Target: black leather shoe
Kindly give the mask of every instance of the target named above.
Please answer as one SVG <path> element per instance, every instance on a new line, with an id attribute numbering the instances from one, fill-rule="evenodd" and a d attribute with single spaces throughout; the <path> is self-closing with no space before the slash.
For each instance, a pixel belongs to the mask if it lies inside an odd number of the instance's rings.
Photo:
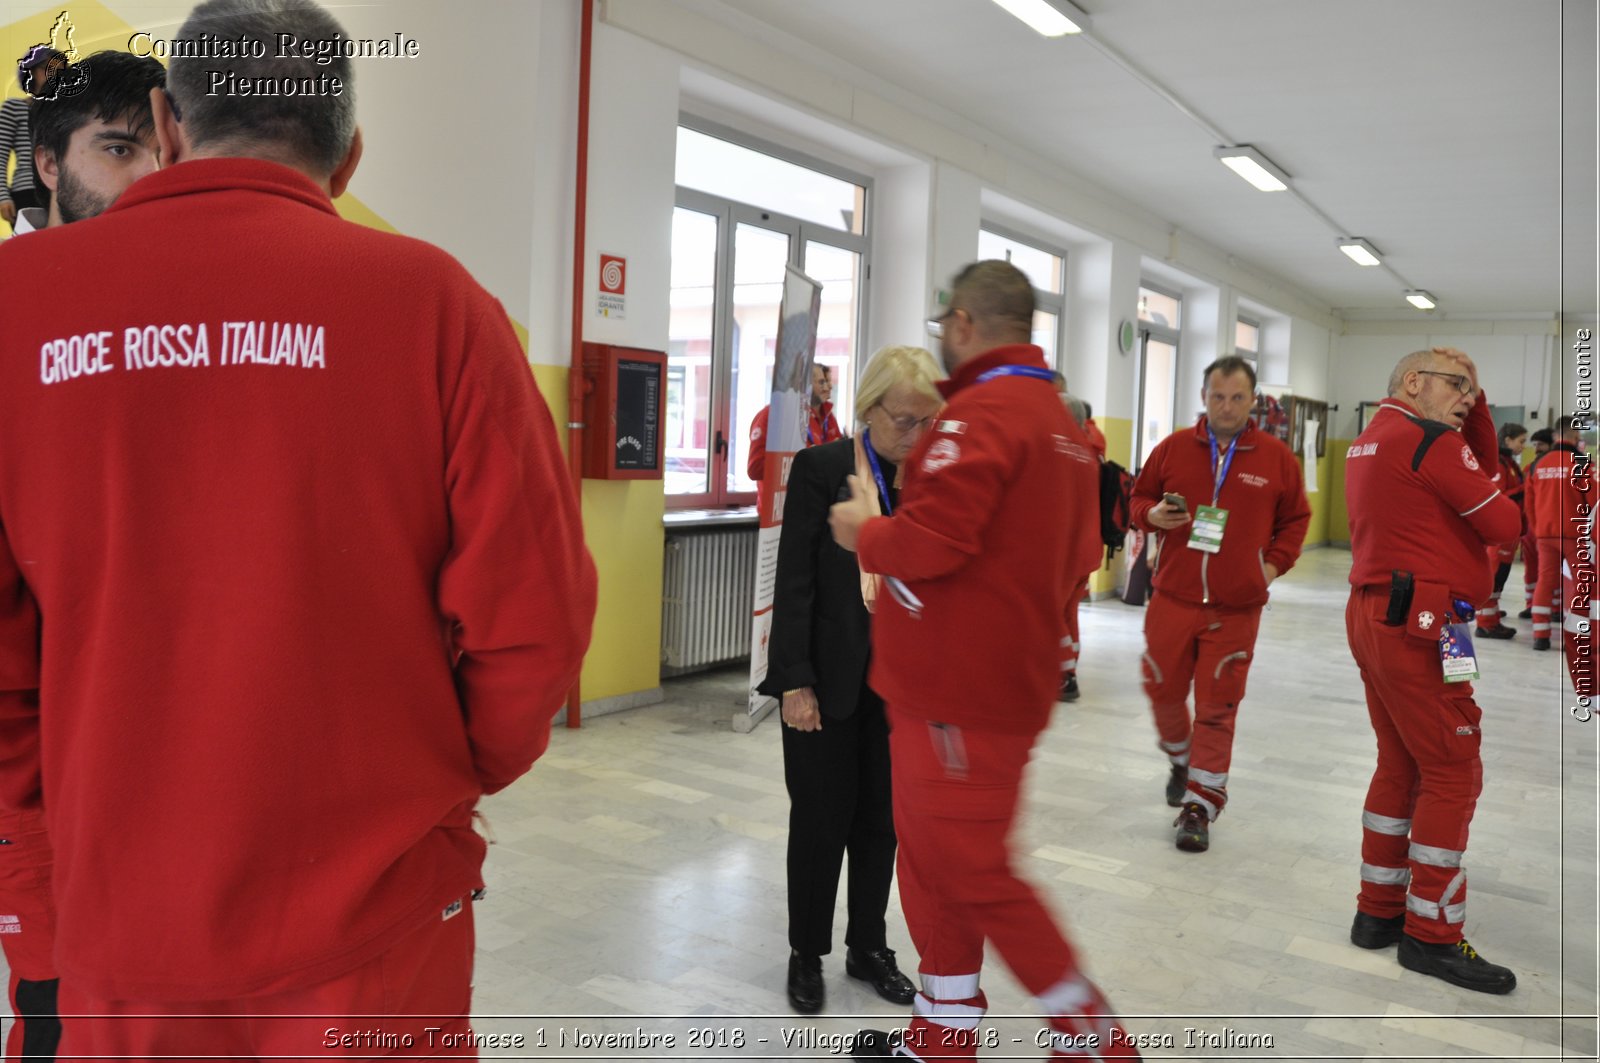
<path id="1" fill-rule="evenodd" d="M 1187 791 L 1188 768 L 1184 765 L 1171 765 L 1170 775 L 1166 785 L 1166 802 L 1170 807 L 1179 808 L 1184 804 L 1184 795 Z"/>
<path id="2" fill-rule="evenodd" d="M 846 971 L 849 976 L 869 982 L 882 998 L 899 1005 L 911 1004 L 916 991 L 914 986 L 898 968 L 894 951 L 886 947 L 878 950 L 866 950 L 846 949 Z"/>
<path id="3" fill-rule="evenodd" d="M 1532 648 L 1537 651 L 1548 651 L 1551 647 L 1551 640 L 1548 638 L 1534 638 Z"/>
<path id="4" fill-rule="evenodd" d="M 1079 699 L 1080 693 L 1077 680 L 1075 675 L 1069 675 L 1064 681 L 1059 691 L 1058 700 L 1062 702 L 1074 702 Z"/>
<path id="5" fill-rule="evenodd" d="M 852 1039 L 848 1047 L 852 1060 L 874 1060 L 889 1059 L 893 1057 L 894 1050 L 903 1035 L 898 1031 L 893 1033 L 877 1030 L 861 1030 Z"/>
<path id="6" fill-rule="evenodd" d="M 1403 968 L 1435 977 L 1469 990 L 1494 994 L 1506 994 L 1516 988 L 1516 976 L 1508 968 L 1493 964 L 1482 958 L 1465 939 L 1449 944 L 1426 943 L 1404 934 L 1399 944 L 1398 959 Z"/>
<path id="7" fill-rule="evenodd" d="M 1532 608 L 1531 607 L 1526 608 L 1517 614 L 1520 619 L 1532 619 Z"/>
<path id="8" fill-rule="evenodd" d="M 1476 627 L 1476 634 L 1478 638 L 1504 640 L 1513 638 L 1517 633 L 1516 629 L 1498 622 L 1493 628 Z"/>
<path id="9" fill-rule="evenodd" d="M 826 992 L 821 969 L 821 959 L 817 956 L 808 956 L 792 951 L 789 963 L 787 990 L 791 1004 L 795 1011 L 804 1014 L 814 1014 L 820 1011 L 824 1005 Z"/>
<path id="10" fill-rule="evenodd" d="M 1388 918 L 1376 917 L 1357 910 L 1350 932 L 1350 938 L 1353 944 L 1364 949 L 1379 949 L 1398 944 L 1402 937 L 1405 919 L 1404 914 Z"/>
<path id="11" fill-rule="evenodd" d="M 1177 849 L 1188 852 L 1205 852 L 1209 847 L 1209 822 L 1205 807 L 1195 802 L 1184 803 L 1181 813 L 1173 825 L 1177 828 L 1175 842 Z"/>

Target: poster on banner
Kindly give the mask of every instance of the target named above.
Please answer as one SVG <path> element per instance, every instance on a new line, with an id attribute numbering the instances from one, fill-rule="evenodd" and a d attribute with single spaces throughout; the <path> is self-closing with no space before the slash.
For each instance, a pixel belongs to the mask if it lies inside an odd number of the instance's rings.
<path id="1" fill-rule="evenodd" d="M 755 690 L 766 676 L 778 550 L 788 475 L 795 455 L 804 444 L 823 286 L 790 265 L 784 279 L 775 347 L 774 373 L 767 431 L 765 466 L 760 494 L 760 518 L 752 627 L 751 675 L 748 714 L 754 716 L 773 700 Z"/>
<path id="2" fill-rule="evenodd" d="M 1320 421 L 1308 419 L 1305 423 L 1303 440 L 1304 462 L 1304 486 L 1307 494 L 1318 493 L 1317 460 L 1317 444 L 1320 428 Z"/>

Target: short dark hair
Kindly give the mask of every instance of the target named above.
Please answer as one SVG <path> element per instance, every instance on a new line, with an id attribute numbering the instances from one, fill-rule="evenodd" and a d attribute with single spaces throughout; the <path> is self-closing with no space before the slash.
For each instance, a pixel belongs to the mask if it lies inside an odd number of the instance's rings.
<path id="1" fill-rule="evenodd" d="M 967 265 L 953 280 L 950 309 L 963 309 L 978 323 L 979 332 L 996 337 L 1014 337 L 1024 339 L 1031 337 L 1035 300 L 1032 284 L 1022 271 L 1010 263 L 1002 260 L 984 260 Z"/>
<path id="2" fill-rule="evenodd" d="M 1553 424 L 1552 428 L 1554 434 L 1576 434 L 1588 430 L 1592 423 L 1592 419 L 1586 415 L 1578 414 L 1560 417 Z"/>
<path id="3" fill-rule="evenodd" d="M 210 0 L 196 7 L 177 34 L 174 44 L 212 37 L 242 44 L 243 57 L 229 57 L 224 64 L 240 80 L 270 79 L 279 84 L 326 76 L 342 81 L 342 93 L 210 94 L 209 73 L 219 66 L 219 59 L 173 55 L 169 60 L 169 85 L 176 112 L 193 146 L 215 146 L 243 155 L 282 153 L 321 174 L 332 174 L 349 152 L 356 126 L 351 58 L 334 48 L 331 54 L 283 55 L 279 47 L 279 34 L 291 34 L 307 44 L 349 39 L 339 21 L 312 0 Z"/>
<path id="4" fill-rule="evenodd" d="M 1257 378 L 1255 370 L 1247 360 L 1237 355 L 1229 355 L 1218 358 L 1205 368 L 1202 375 L 1203 388 L 1209 392 L 1212 374 L 1218 371 L 1225 377 L 1241 371 L 1247 375 L 1252 394 L 1257 386 Z"/>
<path id="5" fill-rule="evenodd" d="M 113 50 L 102 50 L 86 57 L 74 66 L 82 80 L 80 91 L 50 99 L 34 98 L 29 104 L 29 126 L 34 154 L 47 153 L 58 161 L 64 157 L 73 134 L 92 121 L 115 122 L 128 119 L 135 134 L 144 135 L 154 126 L 150 107 L 150 91 L 165 84 L 165 71 L 158 60 Z"/>
<path id="6" fill-rule="evenodd" d="M 1512 422 L 1507 422 L 1500 428 L 1499 435 L 1500 442 L 1507 442 L 1520 436 L 1526 435 L 1528 430 L 1523 425 Z"/>

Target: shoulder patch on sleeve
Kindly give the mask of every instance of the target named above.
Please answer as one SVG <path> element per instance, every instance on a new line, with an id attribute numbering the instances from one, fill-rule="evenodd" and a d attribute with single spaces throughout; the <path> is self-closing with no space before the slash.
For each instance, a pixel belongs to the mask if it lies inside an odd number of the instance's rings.
<path id="1" fill-rule="evenodd" d="M 1461 453 L 1463 464 L 1468 468 L 1472 470 L 1477 470 L 1481 467 L 1470 449 L 1465 443 L 1461 448 Z M 1498 479 L 1498 473 L 1495 478 Z"/>
<path id="2" fill-rule="evenodd" d="M 961 434 L 965 433 L 967 426 L 966 422 L 958 420 L 939 420 L 935 426 L 935 431 L 940 433 L 953 434 Z"/>
<path id="3" fill-rule="evenodd" d="M 941 438 L 933 442 L 925 454 L 922 463 L 922 472 L 931 474 L 956 462 L 960 457 L 960 447 L 954 439 Z"/>
<path id="4" fill-rule="evenodd" d="M 1425 456 L 1434 443 L 1445 434 L 1452 431 L 1451 427 L 1441 422 L 1419 419 L 1414 420 L 1422 432 L 1422 437 L 1414 454 L 1411 465 L 1413 472 L 1418 471 Z"/>

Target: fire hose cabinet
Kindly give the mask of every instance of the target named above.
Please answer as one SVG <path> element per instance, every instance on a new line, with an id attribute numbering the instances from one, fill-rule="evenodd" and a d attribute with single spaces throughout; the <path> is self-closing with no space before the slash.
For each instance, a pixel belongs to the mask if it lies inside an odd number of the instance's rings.
<path id="1" fill-rule="evenodd" d="M 611 480 L 663 479 L 667 356 L 663 352 L 587 342 L 583 344 L 583 370 L 585 375 L 583 477 Z"/>

